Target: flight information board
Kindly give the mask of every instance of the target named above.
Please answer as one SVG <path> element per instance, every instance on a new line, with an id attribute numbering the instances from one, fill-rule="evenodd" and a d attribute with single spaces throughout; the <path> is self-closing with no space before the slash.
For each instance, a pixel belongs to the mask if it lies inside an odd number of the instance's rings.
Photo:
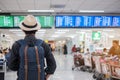
<path id="1" fill-rule="evenodd" d="M 56 16 L 56 27 L 86 27 L 84 26 L 88 27 L 92 27 L 93 26 L 94 18 L 93 16 Z"/>
<path id="2" fill-rule="evenodd" d="M 7 28 L 8 27 L 13 27 L 13 16 L 0 16 L 0 27 L 6 28 L 5 27 Z"/>
<path id="3" fill-rule="evenodd" d="M 119 26 L 120 28 L 120 16 L 115 16 L 114 15 L 113 20 L 112 26 Z"/>
<path id="4" fill-rule="evenodd" d="M 20 22 L 23 21 L 25 16 L 14 16 L 14 27 L 19 27 Z"/>
<path id="5" fill-rule="evenodd" d="M 99 26 L 104 27 L 112 26 L 112 17 L 110 16 L 95 16 L 94 19 L 94 24 L 95 28 L 97 26 L 101 27 Z"/>
<path id="6" fill-rule="evenodd" d="M 93 16 L 75 16 L 75 25 L 73 26 L 78 27 L 84 27 L 84 26 L 88 27 L 92 27 L 93 26 L 93 22 L 94 18 Z"/>
<path id="7" fill-rule="evenodd" d="M 40 23 L 42 28 L 50 28 L 54 26 L 54 17 L 52 16 L 36 16 L 37 21 Z"/>
<path id="8" fill-rule="evenodd" d="M 66 27 L 74 27 L 75 23 L 74 25 L 75 21 L 75 17 L 73 16 L 56 16 L 56 27 L 63 27 L 61 26 Z"/>
<path id="9" fill-rule="evenodd" d="M 62 15 L 50 16 L 52 15 L 44 16 L 38 15 L 38 16 L 36 15 L 35 17 L 39 23 L 40 23 L 42 28 L 50 28 L 55 26 L 57 28 L 111 28 L 109 27 L 114 28 L 120 28 L 120 16 L 89 16 L 73 15 Z M 0 15 L 0 28 L 19 28 L 19 26 L 20 22 L 26 17 L 24 15 L 16 16 L 18 15 L 13 16 L 15 15 Z"/>
<path id="10" fill-rule="evenodd" d="M 114 17 L 113 19 L 113 16 L 57 16 L 55 17 L 56 23 L 55 22 L 56 26 L 55 24 L 56 28 L 61 28 L 68 27 L 72 28 L 70 27 L 78 28 L 76 27 L 81 28 L 93 28 L 91 27 L 95 28 L 94 27 L 100 28 L 107 27 L 105 28 L 110 27 L 114 27 L 116 24 L 116 26 L 120 26 L 120 17 Z"/>

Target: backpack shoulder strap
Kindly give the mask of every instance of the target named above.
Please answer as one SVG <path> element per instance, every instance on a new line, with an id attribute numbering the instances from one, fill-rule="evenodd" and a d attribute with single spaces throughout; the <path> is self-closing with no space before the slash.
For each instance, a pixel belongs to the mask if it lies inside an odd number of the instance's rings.
<path id="1" fill-rule="evenodd" d="M 41 69 L 40 62 L 40 58 L 39 60 L 40 57 L 38 53 L 38 48 L 39 47 L 35 46 L 36 56 L 36 60 L 38 68 L 38 75 L 40 75 Z M 40 39 L 37 39 L 37 43 L 38 45 L 44 47 L 42 45 L 44 41 Z M 40 80 L 40 76 L 38 76 L 38 80 Z"/>
<path id="2" fill-rule="evenodd" d="M 25 80 L 28 80 L 28 61 L 27 52 L 28 46 L 25 46 L 24 52 L 25 60 L 24 58 L 25 64 L 25 68 L 24 66 L 25 70 Z"/>
<path id="3" fill-rule="evenodd" d="M 40 67 L 40 63 L 39 59 L 40 61 L 39 57 L 38 50 L 37 46 L 35 46 L 35 49 L 36 53 L 35 51 L 36 55 L 36 59 L 38 71 L 38 80 L 40 80 L 40 73 L 41 71 Z"/>

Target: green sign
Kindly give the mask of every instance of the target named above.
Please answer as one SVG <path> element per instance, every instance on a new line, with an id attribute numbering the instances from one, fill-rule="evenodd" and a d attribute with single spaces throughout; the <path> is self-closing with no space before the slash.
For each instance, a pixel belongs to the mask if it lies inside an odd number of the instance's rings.
<path id="1" fill-rule="evenodd" d="M 3 28 L 8 27 L 13 27 L 13 16 L 0 16 L 0 27 L 5 27 Z"/>
<path id="2" fill-rule="evenodd" d="M 23 21 L 24 17 L 25 16 L 14 16 L 14 27 L 19 27 L 20 22 Z"/>
<path id="3" fill-rule="evenodd" d="M 101 38 L 101 33 L 99 32 L 92 32 L 92 40 L 100 40 Z"/>
<path id="4" fill-rule="evenodd" d="M 0 27 L 3 28 L 12 27 L 10 28 L 15 27 L 19 27 L 20 22 L 26 17 L 24 16 L 8 16 L 2 15 L 4 16 L 0 16 Z M 40 23 L 42 28 L 50 28 L 54 26 L 54 16 L 36 16 L 37 21 Z"/>
<path id="5" fill-rule="evenodd" d="M 42 28 L 47 28 L 55 26 L 54 25 L 54 17 L 52 16 L 36 16 L 37 21 L 40 23 Z"/>

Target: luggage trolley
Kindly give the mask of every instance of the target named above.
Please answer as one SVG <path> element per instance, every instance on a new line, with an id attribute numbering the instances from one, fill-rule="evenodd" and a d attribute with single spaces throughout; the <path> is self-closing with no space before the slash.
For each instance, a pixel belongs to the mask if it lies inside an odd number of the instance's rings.
<path id="1" fill-rule="evenodd" d="M 102 74 L 102 72 L 101 68 L 102 70 L 101 66 L 100 61 L 101 56 L 93 56 L 93 59 L 95 63 L 95 71 L 93 75 L 93 78 L 97 80 L 101 80 L 100 79 L 102 76 L 101 72 Z"/>
<path id="2" fill-rule="evenodd" d="M 105 62 L 101 62 L 101 66 L 102 70 L 101 68 L 102 72 L 102 74 L 103 76 L 102 75 L 103 80 L 111 80 L 111 69 L 109 65 L 109 63 Z"/>
<path id="3" fill-rule="evenodd" d="M 74 65 L 72 66 L 72 70 L 76 69 L 80 70 L 80 69 L 84 64 L 84 60 L 81 54 L 74 54 Z"/>
<path id="4" fill-rule="evenodd" d="M 95 67 L 94 64 L 92 57 L 92 55 L 90 54 L 85 54 L 84 57 L 84 64 L 83 68 L 80 69 L 83 71 L 87 71 L 91 73 Z"/>
<path id="5" fill-rule="evenodd" d="M 96 70 L 93 76 L 94 79 L 99 80 L 111 80 L 111 68 L 109 64 L 109 57 L 101 56 L 94 56 L 95 62 Z"/>
<path id="6" fill-rule="evenodd" d="M 113 62 L 113 64 L 109 64 L 111 68 L 111 78 L 114 80 L 115 79 L 116 80 L 120 80 L 120 66 L 119 62 Z"/>
<path id="7" fill-rule="evenodd" d="M 0 80 L 5 80 L 6 69 L 6 65 L 5 56 L 2 54 L 0 54 Z"/>

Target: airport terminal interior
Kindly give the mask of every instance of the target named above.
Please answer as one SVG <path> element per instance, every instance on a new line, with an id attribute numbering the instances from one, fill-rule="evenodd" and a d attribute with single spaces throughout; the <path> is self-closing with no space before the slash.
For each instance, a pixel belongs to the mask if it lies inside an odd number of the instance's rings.
<path id="1" fill-rule="evenodd" d="M 12 61 L 14 52 L 13 47 L 17 50 L 18 48 L 12 45 L 19 40 L 25 40 L 26 36 L 29 36 L 29 34 L 25 34 L 25 31 L 30 32 L 30 30 L 37 31 L 35 34 L 36 39 L 42 40 L 49 48 L 49 52 L 54 56 L 56 64 L 56 68 L 53 75 L 52 73 L 48 79 L 46 75 L 46 80 L 120 80 L 120 0 L 0 0 L 0 80 L 16 80 L 19 78 L 18 80 L 30 80 L 29 70 L 34 66 L 29 67 L 31 65 L 27 65 L 26 61 L 30 64 L 29 62 L 32 61 L 39 60 L 40 62 L 35 61 L 40 64 L 40 70 L 42 65 L 41 60 L 37 56 L 35 60 L 32 57 L 26 60 L 25 60 L 25 72 L 28 67 L 28 70 L 29 71 L 24 74 L 28 73 L 27 75 L 28 79 L 24 79 L 20 79 L 21 75 L 18 75 L 21 68 L 21 62 L 24 61 L 19 58 L 20 63 L 15 63 L 19 65 L 18 69 L 14 72 L 10 67 L 11 61 Z M 53 63 L 46 59 L 47 57 L 44 58 L 44 65 L 43 70 L 48 66 Z M 37 53 L 37 52 L 33 51 L 33 47 L 28 49 L 28 55 Z M 46 51 L 42 52 L 39 48 L 38 54 L 48 52 Z M 39 65 L 36 64 L 36 68 L 39 73 Z M 22 51 L 17 51 L 20 56 L 22 55 Z M 42 79 L 32 78 L 35 80 L 44 80 Z M 43 48 L 41 45 L 35 44 Z M 37 76 L 41 78 L 41 74 Z M 19 49 L 22 50 L 23 47 Z M 26 75 L 23 75 L 26 78 Z M 49 67 L 51 70 L 53 69 Z M 42 69 L 41 72 L 42 75 Z M 36 76 L 32 75 L 34 77 Z M 50 65 L 53 66 L 55 65 Z"/>

